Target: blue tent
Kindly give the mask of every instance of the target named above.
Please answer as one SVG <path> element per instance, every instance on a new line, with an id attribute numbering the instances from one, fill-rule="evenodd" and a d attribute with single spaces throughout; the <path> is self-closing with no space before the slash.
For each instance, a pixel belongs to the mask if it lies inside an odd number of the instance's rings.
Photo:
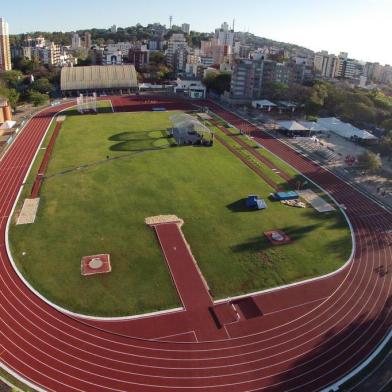
<path id="1" fill-rule="evenodd" d="M 257 195 L 249 195 L 247 198 L 246 202 L 246 206 L 249 208 L 260 209 L 264 209 L 267 207 L 265 202 L 262 198 L 261 200 Z"/>

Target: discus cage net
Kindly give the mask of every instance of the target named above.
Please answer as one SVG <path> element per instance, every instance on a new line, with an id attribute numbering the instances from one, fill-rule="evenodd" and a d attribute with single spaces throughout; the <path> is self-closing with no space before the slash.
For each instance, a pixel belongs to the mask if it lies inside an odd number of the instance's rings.
<path id="1" fill-rule="evenodd" d="M 94 92 L 91 96 L 87 95 L 80 94 L 80 95 L 77 99 L 77 109 L 79 113 L 92 112 L 90 111 L 97 112 L 97 96 Z"/>
<path id="2" fill-rule="evenodd" d="M 214 135 L 210 128 L 198 120 L 194 117 L 188 114 L 180 113 L 181 114 L 176 114 L 170 117 L 172 123 L 171 136 L 173 136 L 177 143 L 178 144 L 199 144 L 212 145 L 213 143 Z"/>

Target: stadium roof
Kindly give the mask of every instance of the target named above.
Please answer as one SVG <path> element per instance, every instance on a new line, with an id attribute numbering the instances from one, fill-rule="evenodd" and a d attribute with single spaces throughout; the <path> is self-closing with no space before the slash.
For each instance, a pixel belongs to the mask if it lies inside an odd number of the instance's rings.
<path id="1" fill-rule="evenodd" d="M 92 66 L 70 67 L 63 67 L 61 71 L 61 91 L 78 90 L 115 89 L 135 88 L 138 86 L 137 79 L 137 74 L 134 65 L 108 65 L 104 66 Z"/>
<path id="2" fill-rule="evenodd" d="M 349 123 L 345 123 L 334 117 L 329 117 L 327 118 L 318 118 L 318 124 L 319 124 L 328 130 L 333 132 L 338 135 L 342 137 L 350 139 L 351 137 L 355 137 L 359 139 L 366 140 L 374 140 L 378 139 L 377 137 L 365 130 L 357 128 Z"/>

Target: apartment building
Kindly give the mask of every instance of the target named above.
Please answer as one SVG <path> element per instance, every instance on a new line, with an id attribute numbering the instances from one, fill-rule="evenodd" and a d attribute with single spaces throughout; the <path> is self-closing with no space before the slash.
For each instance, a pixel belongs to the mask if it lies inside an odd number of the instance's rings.
<path id="1" fill-rule="evenodd" d="M 43 47 L 41 46 L 31 47 L 30 50 L 31 55 L 31 59 L 37 59 L 40 63 L 51 66 L 60 66 L 60 60 L 61 50 L 60 46 L 52 42 L 47 44 Z"/>
<path id="2" fill-rule="evenodd" d="M 216 29 L 215 31 L 215 35 L 216 43 L 219 45 L 225 45 L 229 46 L 234 47 L 234 37 L 235 35 L 234 30 L 230 30 L 228 23 L 224 22 L 221 26 L 221 27 Z"/>
<path id="3" fill-rule="evenodd" d="M 189 53 L 188 45 L 183 33 L 174 33 L 170 38 L 168 42 L 168 47 L 166 53 L 166 62 L 173 67 L 173 69 L 177 71 L 180 70 L 185 70 L 185 67 L 187 56 Z"/>
<path id="4" fill-rule="evenodd" d="M 262 94 L 262 86 L 264 62 L 263 56 L 257 59 L 239 59 L 235 60 L 234 65 L 231 82 L 230 98 L 234 100 L 252 100 L 259 99 Z"/>
<path id="5" fill-rule="evenodd" d="M 77 49 L 81 47 L 82 47 L 81 40 L 79 34 L 75 33 L 72 35 L 72 39 L 71 48 L 73 49 Z"/>
<path id="6" fill-rule="evenodd" d="M 84 37 L 84 46 L 86 49 L 90 49 L 92 45 L 92 37 L 90 32 L 85 32 Z"/>
<path id="7" fill-rule="evenodd" d="M 0 71 L 7 71 L 12 69 L 11 58 L 11 54 L 9 38 L 9 30 L 8 23 L 6 22 L 4 18 L 0 18 Z"/>
<path id="8" fill-rule="evenodd" d="M 149 52 L 146 45 L 136 45 L 130 49 L 128 53 L 128 62 L 135 65 L 135 69 L 138 71 L 145 65 L 149 63 Z"/>
<path id="9" fill-rule="evenodd" d="M 189 34 L 190 32 L 190 24 L 186 23 L 183 23 L 181 27 L 182 32 L 186 34 Z"/>
<path id="10" fill-rule="evenodd" d="M 323 51 L 315 54 L 314 63 L 314 67 L 316 72 L 321 76 L 327 78 L 333 78 L 336 76 L 338 67 L 339 61 L 338 57 L 330 53 L 329 55 L 327 51 Z"/>

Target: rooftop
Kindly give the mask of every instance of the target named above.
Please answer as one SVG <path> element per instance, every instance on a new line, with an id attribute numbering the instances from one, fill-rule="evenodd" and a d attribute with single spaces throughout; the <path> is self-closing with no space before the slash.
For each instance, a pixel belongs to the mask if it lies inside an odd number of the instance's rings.
<path id="1" fill-rule="evenodd" d="M 137 79 L 137 74 L 134 65 L 109 65 L 105 66 L 95 66 L 65 67 L 61 69 L 61 90 L 65 91 L 70 90 L 83 90 L 106 89 L 131 88 L 135 88 L 138 86 Z"/>

